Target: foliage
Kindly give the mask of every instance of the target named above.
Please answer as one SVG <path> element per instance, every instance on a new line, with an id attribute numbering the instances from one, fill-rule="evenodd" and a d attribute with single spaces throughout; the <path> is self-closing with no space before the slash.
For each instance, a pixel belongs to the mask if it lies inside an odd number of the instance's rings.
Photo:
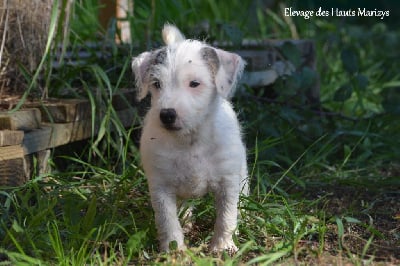
<path id="1" fill-rule="evenodd" d="M 87 42 L 101 39 L 98 34 L 99 25 L 94 15 L 100 7 L 93 1 L 75 1 L 73 21 L 66 41 L 55 30 L 56 41 L 70 43 L 69 49 L 73 54 L 83 48 L 93 54 L 84 64 L 72 66 L 60 59 L 60 67 L 47 75 L 51 95 L 61 96 L 67 90 L 69 96 L 87 97 L 92 103 L 93 114 L 102 114 L 101 128 L 82 150 L 70 152 L 60 158 L 69 165 L 63 168 L 54 156 L 52 174 L 37 176 L 22 187 L 1 189 L 0 258 L 6 264 L 37 265 L 67 265 L 188 264 L 192 263 L 200 265 L 269 264 L 276 262 L 284 264 L 312 263 L 317 264 L 333 264 L 330 255 L 342 258 L 340 262 L 361 264 L 392 253 L 399 260 L 399 250 L 386 248 L 400 243 L 398 229 L 385 230 L 378 228 L 380 219 L 397 215 L 386 208 L 379 208 L 380 201 L 395 204 L 398 200 L 398 165 L 400 145 L 398 141 L 399 89 L 398 63 L 400 34 L 381 22 L 365 25 L 349 21 L 315 18 L 310 21 L 295 17 L 291 22 L 281 15 L 281 5 L 266 10 L 261 1 L 177 1 L 135 1 L 135 8 L 128 18 L 131 23 L 133 46 L 129 51 L 108 42 L 103 51 L 110 52 L 107 60 L 96 60 L 96 49 Z M 226 254 L 209 254 L 204 246 L 210 239 L 214 214 L 212 196 L 190 202 L 196 206 L 194 226 L 188 236 L 190 249 L 185 252 L 158 253 L 153 213 L 150 206 L 145 177 L 139 166 L 138 152 L 133 140 L 137 127 L 123 128 L 111 103 L 112 96 L 130 83 L 130 54 L 159 45 L 159 30 L 165 21 L 175 23 L 192 37 L 200 36 L 210 41 L 228 41 L 236 47 L 243 38 L 291 38 L 294 24 L 300 37 L 316 40 L 317 70 L 305 66 L 292 74 L 281 77 L 272 87 L 258 88 L 242 87 L 233 100 L 239 114 L 248 148 L 249 177 L 252 183 L 252 194 L 241 199 L 241 219 L 235 239 L 241 250 L 231 257 Z M 297 47 L 286 43 L 279 52 L 295 66 L 303 66 Z M 307 93 L 317 83 L 320 88 L 320 103 L 310 102 Z M 358 238 L 356 251 L 348 242 L 349 236 Z M 112 32 L 113 23 L 102 38 L 109 41 L 107 33 Z"/>

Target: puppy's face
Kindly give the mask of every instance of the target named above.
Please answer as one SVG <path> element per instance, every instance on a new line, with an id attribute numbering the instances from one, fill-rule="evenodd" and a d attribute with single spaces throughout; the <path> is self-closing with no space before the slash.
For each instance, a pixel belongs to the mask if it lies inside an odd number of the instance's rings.
<path id="1" fill-rule="evenodd" d="M 160 125 L 168 130 L 181 131 L 184 133 L 188 133 L 196 129 L 204 120 L 207 115 L 213 111 L 217 92 L 215 84 L 215 70 L 218 66 L 218 59 L 216 53 L 211 54 L 212 48 L 203 47 L 199 42 L 187 41 L 178 44 L 166 47 L 153 53 L 153 62 L 150 66 L 148 77 L 149 90 L 152 96 L 152 106 L 159 114 Z"/>
<path id="2" fill-rule="evenodd" d="M 227 98 L 232 91 L 244 65 L 243 60 L 237 55 L 213 48 L 201 42 L 193 40 L 183 40 L 168 45 L 156 51 L 143 53 L 134 59 L 132 65 L 134 71 L 140 99 L 144 98 L 150 91 L 152 98 L 152 108 L 158 115 L 160 126 L 168 130 L 188 134 L 196 130 L 214 110 L 218 102 L 218 95 Z"/>

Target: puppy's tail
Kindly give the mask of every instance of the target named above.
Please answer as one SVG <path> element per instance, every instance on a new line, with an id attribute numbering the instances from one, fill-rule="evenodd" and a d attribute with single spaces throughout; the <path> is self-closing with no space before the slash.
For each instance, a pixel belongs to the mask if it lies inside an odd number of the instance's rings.
<path id="1" fill-rule="evenodd" d="M 169 24 L 165 24 L 162 31 L 162 37 L 165 44 L 168 45 L 175 43 L 180 42 L 185 40 L 185 36 L 180 32 L 176 26 Z"/>

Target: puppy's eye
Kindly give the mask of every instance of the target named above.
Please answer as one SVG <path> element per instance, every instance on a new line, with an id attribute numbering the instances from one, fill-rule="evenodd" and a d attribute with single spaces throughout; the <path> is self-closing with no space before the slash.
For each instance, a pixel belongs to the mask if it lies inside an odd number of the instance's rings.
<path id="1" fill-rule="evenodd" d="M 191 81 L 189 85 L 191 88 L 195 88 L 199 86 L 200 84 L 201 83 L 195 80 L 194 80 L 192 81 Z"/>
<path id="2" fill-rule="evenodd" d="M 156 79 L 153 83 L 153 85 L 156 89 L 160 90 L 158 89 L 161 89 L 161 85 L 159 81 L 157 80 Z"/>

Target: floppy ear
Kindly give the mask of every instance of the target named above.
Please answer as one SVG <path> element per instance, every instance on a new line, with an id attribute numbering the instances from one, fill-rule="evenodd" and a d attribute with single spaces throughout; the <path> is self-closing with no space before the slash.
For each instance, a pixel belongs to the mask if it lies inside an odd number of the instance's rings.
<path id="1" fill-rule="evenodd" d="M 245 62 L 239 55 L 221 50 L 222 49 L 215 49 L 218 56 L 220 62 L 220 66 L 216 75 L 215 80 L 216 86 L 219 93 L 226 98 L 230 98 L 233 94 L 238 81 L 243 73 Z"/>
<path id="2" fill-rule="evenodd" d="M 215 83 L 218 93 L 225 98 L 229 98 L 233 95 L 235 87 L 243 71 L 245 64 L 245 62 L 239 55 L 214 48 L 210 47 L 205 47 L 201 50 L 203 58 L 208 64 L 212 74 L 215 79 Z"/>
<path id="3" fill-rule="evenodd" d="M 139 101 L 146 97 L 149 91 L 149 85 L 147 81 L 146 83 L 147 75 L 147 74 L 150 68 L 151 62 L 151 53 L 149 52 L 143 52 L 143 53 L 133 59 L 132 64 L 132 69 L 134 73 L 135 77 L 136 87 L 138 94 L 137 93 L 137 98 Z"/>

